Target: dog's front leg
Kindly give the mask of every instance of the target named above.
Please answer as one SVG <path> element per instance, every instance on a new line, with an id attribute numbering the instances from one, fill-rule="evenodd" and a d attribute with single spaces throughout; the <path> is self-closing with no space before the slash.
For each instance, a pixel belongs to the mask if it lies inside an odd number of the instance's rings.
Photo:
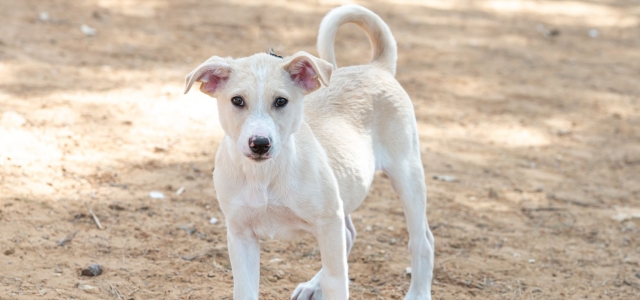
<path id="1" fill-rule="evenodd" d="M 258 300 L 259 293 L 260 259 L 260 248 L 258 239 L 250 228 L 233 228 L 236 226 L 229 226 L 227 234 L 229 255 L 234 279 L 234 300 Z"/>
<path id="2" fill-rule="evenodd" d="M 318 240 L 322 263 L 321 282 L 320 283 L 324 300 L 345 300 L 349 298 L 348 285 L 348 273 L 347 256 L 344 215 L 337 215 L 334 217 L 324 219 L 319 222 L 318 230 L 316 235 Z"/>

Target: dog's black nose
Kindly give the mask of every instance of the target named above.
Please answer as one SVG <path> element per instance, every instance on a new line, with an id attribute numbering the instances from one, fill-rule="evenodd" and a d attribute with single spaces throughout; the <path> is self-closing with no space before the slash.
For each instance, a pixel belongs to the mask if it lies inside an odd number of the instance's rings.
<path id="1" fill-rule="evenodd" d="M 261 136 L 252 136 L 249 140 L 249 145 L 252 152 L 256 154 L 261 155 L 268 152 L 271 146 L 270 141 L 267 137 Z"/>

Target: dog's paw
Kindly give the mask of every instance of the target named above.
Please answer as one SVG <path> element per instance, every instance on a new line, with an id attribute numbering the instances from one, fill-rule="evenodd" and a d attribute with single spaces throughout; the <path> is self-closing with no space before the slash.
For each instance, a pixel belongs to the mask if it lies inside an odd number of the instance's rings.
<path id="1" fill-rule="evenodd" d="M 302 283 L 297 286 L 292 295 L 290 299 L 293 300 L 323 300 L 322 293 L 319 283 L 312 281 Z"/>

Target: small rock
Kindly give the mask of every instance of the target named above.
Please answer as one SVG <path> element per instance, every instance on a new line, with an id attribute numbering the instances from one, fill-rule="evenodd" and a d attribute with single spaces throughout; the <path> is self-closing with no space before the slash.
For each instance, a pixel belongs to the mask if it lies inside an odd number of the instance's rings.
<path id="1" fill-rule="evenodd" d="M 186 226 L 184 225 L 180 225 L 178 228 L 185 231 L 188 235 L 190 235 L 196 232 L 197 230 L 195 228 Z"/>
<path id="2" fill-rule="evenodd" d="M 47 290 L 45 289 L 39 289 L 38 292 L 39 295 L 42 296 L 46 294 L 47 292 Z"/>
<path id="3" fill-rule="evenodd" d="M 373 282 L 379 282 L 379 279 L 375 276 L 373 276 L 371 280 Z"/>
<path id="4" fill-rule="evenodd" d="M 153 199 L 164 199 L 164 194 L 161 192 L 155 191 L 151 191 L 149 194 L 149 196 Z"/>
<path id="5" fill-rule="evenodd" d="M 0 122 L 3 127 L 10 128 L 17 128 L 22 126 L 26 123 L 26 119 L 21 115 L 18 113 L 14 111 L 7 111 L 3 113 L 1 118 L 1 122 Z"/>
<path id="6" fill-rule="evenodd" d="M 88 291 L 86 290 L 91 290 L 97 288 L 94 286 L 90 286 L 92 285 L 78 283 L 77 287 L 79 288 L 77 289 Z"/>
<path id="7" fill-rule="evenodd" d="M 82 24 L 80 30 L 87 36 L 95 36 L 97 32 L 97 30 L 96 29 L 89 26 L 85 24 Z"/>
<path id="8" fill-rule="evenodd" d="M 281 270 L 278 270 L 274 276 L 279 280 L 284 278 L 285 276 L 285 272 Z"/>
<path id="9" fill-rule="evenodd" d="M 589 29 L 588 32 L 589 37 L 594 38 L 594 39 L 598 37 L 599 35 L 599 31 L 596 29 Z"/>
<path id="10" fill-rule="evenodd" d="M 50 18 L 49 14 L 46 12 L 40 12 L 39 15 L 39 19 L 42 21 L 48 21 Z"/>
<path id="11" fill-rule="evenodd" d="M 214 271 L 213 273 L 212 271 L 208 273 L 207 276 L 208 277 L 210 278 L 215 277 Z"/>
<path id="12" fill-rule="evenodd" d="M 372 226 L 371 225 L 367 225 L 365 228 L 366 231 L 371 231 L 372 230 Z"/>
<path id="13" fill-rule="evenodd" d="M 560 35 L 560 30 L 556 29 L 551 29 L 551 31 L 550 29 L 546 35 L 547 37 L 551 37 Z"/>
<path id="14" fill-rule="evenodd" d="M 535 259 L 529 259 L 528 262 L 531 263 L 535 263 Z"/>
<path id="15" fill-rule="evenodd" d="M 177 194 L 178 196 L 184 193 L 185 191 L 185 187 L 184 186 L 180 187 L 176 192 L 176 196 Z"/>
<path id="16" fill-rule="evenodd" d="M 270 260 L 269 263 L 269 264 L 274 263 L 279 263 L 283 262 L 283 259 L 278 258 L 274 258 Z"/>
<path id="17" fill-rule="evenodd" d="M 4 250 L 4 255 L 11 255 L 15 253 L 15 249 L 13 248 L 11 248 L 9 249 L 5 251 Z"/>
<path id="18" fill-rule="evenodd" d="M 494 199 L 498 198 L 498 193 L 494 188 L 490 188 L 488 193 L 488 197 Z"/>
<path id="19" fill-rule="evenodd" d="M 81 275 L 84 276 L 90 276 L 88 277 L 98 276 L 102 274 L 103 269 L 101 265 L 97 264 L 93 264 L 89 266 L 83 269 L 82 268 Z"/>
<path id="20" fill-rule="evenodd" d="M 446 175 L 435 175 L 434 174 L 433 179 L 446 182 L 453 182 L 457 180 L 458 179 L 454 176 Z"/>
<path id="21" fill-rule="evenodd" d="M 78 231 L 75 231 L 75 232 L 68 236 L 64 238 L 59 241 L 58 241 L 57 245 L 61 247 L 72 241 L 75 236 L 76 235 Z"/>
<path id="22" fill-rule="evenodd" d="M 396 243 L 396 239 L 395 238 L 391 238 L 389 241 L 390 246 L 391 245 L 395 245 Z"/>
<path id="23" fill-rule="evenodd" d="M 60 274 L 64 272 L 60 269 L 60 268 L 56 267 L 54 270 L 54 272 Z"/>
<path id="24" fill-rule="evenodd" d="M 408 276 L 409 275 L 413 272 L 412 271 L 411 267 L 406 267 L 405 272 Z"/>
<path id="25" fill-rule="evenodd" d="M 218 223 L 218 219 L 214 217 L 212 217 L 209 221 L 210 224 L 214 225 Z"/>
<path id="26" fill-rule="evenodd" d="M 394 229 L 394 227 L 392 226 L 388 226 L 387 229 L 391 231 L 395 230 Z"/>

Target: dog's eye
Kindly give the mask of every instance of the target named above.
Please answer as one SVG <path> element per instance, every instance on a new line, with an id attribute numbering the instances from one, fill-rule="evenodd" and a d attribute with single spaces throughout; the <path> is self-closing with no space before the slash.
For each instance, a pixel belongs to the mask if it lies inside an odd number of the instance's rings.
<path id="1" fill-rule="evenodd" d="M 288 102 L 288 100 L 284 98 L 280 97 L 275 100 L 275 107 L 281 107 L 285 106 Z"/>
<path id="2" fill-rule="evenodd" d="M 244 106 L 244 101 L 242 97 L 236 96 L 231 99 L 231 101 L 235 106 L 242 107 Z"/>

